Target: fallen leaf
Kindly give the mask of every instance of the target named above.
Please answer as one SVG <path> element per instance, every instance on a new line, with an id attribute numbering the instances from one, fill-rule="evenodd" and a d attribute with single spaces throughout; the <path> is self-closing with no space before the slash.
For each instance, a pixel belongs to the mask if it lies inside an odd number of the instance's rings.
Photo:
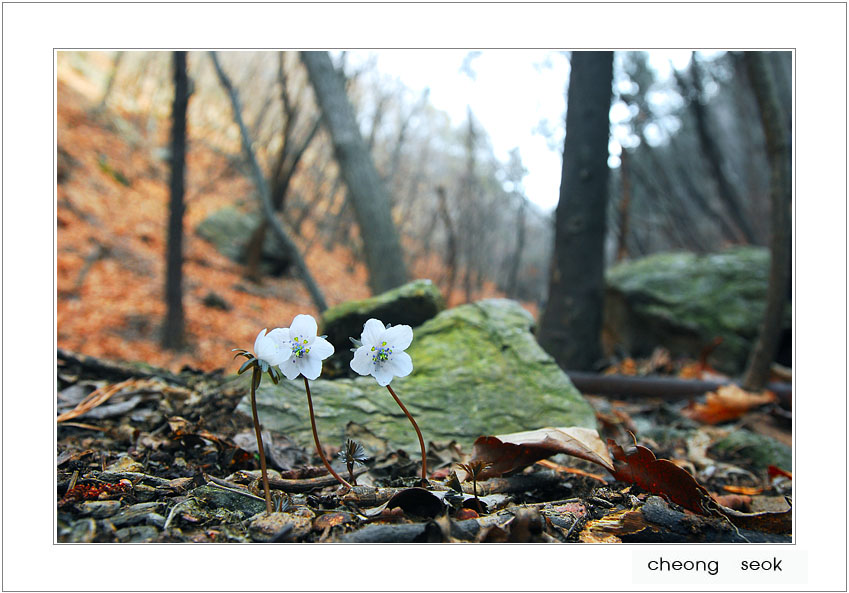
<path id="1" fill-rule="evenodd" d="M 736 419 L 740 417 L 752 408 L 765 404 L 775 402 L 777 398 L 774 392 L 766 390 L 761 393 L 754 393 L 748 392 L 736 385 L 731 384 L 720 387 L 716 392 L 706 393 L 706 403 L 692 402 L 680 413 L 691 419 L 708 424 L 716 424 Z"/>
<path id="2" fill-rule="evenodd" d="M 792 473 L 773 465 L 768 465 L 767 470 L 768 474 L 771 479 L 780 476 L 786 477 L 792 480 Z"/>
<path id="3" fill-rule="evenodd" d="M 689 510 L 702 515 L 714 515 L 715 504 L 705 489 L 689 473 L 668 460 L 656 458 L 653 452 L 645 447 L 636 445 L 632 452 L 627 452 L 612 439 L 608 439 L 608 444 L 613 454 L 615 468 L 612 474 L 618 480 L 635 484 L 647 491 L 663 496 Z"/>
<path id="4" fill-rule="evenodd" d="M 481 436 L 474 442 L 472 459 L 487 462 L 491 464 L 478 479 L 483 479 L 517 471 L 534 463 L 558 453 L 563 453 L 595 463 L 613 472 L 614 467 L 606 448 L 595 430 L 581 427 L 548 427 L 535 430 L 496 436 Z"/>
<path id="5" fill-rule="evenodd" d="M 752 496 L 760 494 L 763 492 L 763 488 L 757 487 L 753 487 L 730 485 L 724 485 L 723 488 L 726 492 L 737 494 Z"/>

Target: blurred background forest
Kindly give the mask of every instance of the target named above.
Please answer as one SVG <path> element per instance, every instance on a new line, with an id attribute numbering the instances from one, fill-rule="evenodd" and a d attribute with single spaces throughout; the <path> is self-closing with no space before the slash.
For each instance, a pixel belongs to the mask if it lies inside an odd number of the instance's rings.
<path id="1" fill-rule="evenodd" d="M 374 242 L 396 233 L 403 263 L 397 266 L 405 279 L 428 278 L 438 286 L 449 306 L 496 296 L 516 299 L 539 320 L 549 304 L 555 239 L 557 188 L 547 203 L 525 190 L 536 163 L 518 145 L 504 156 L 470 102 L 462 122 L 432 104 L 430 89 L 410 89 L 399 76 L 381 71 L 375 54 L 335 52 L 329 55 L 351 103 L 358 128 L 385 192 L 392 229 L 381 227 L 380 217 L 361 213 L 363 201 L 345 179 L 343 156 L 316 95 L 315 76 L 296 52 L 187 52 L 182 83 L 173 52 L 59 52 L 57 58 L 57 270 L 59 347 L 105 358 L 145 361 L 177 371 L 185 365 L 207 370 L 229 366 L 231 348 L 251 346 L 259 328 L 286 326 L 297 313 L 319 314 L 323 307 L 365 297 L 393 285 L 392 279 L 377 279 Z M 718 253 L 735 246 L 770 246 L 771 170 L 759 104 L 743 52 L 695 52 L 675 60 L 645 52 L 616 51 L 613 55 L 607 150 L 602 256 L 605 269 L 665 252 Z M 168 270 L 169 220 L 179 236 L 181 320 L 185 330 L 169 343 Z M 539 114 L 536 129 L 559 159 L 565 144 L 569 76 L 562 79 L 561 114 Z M 791 53 L 764 53 L 789 131 L 792 108 Z M 173 200 L 174 123 L 181 93 L 186 111 L 185 179 L 179 203 Z M 527 56 L 539 77 L 552 75 L 551 61 L 568 65 L 573 54 L 553 51 L 549 56 Z M 504 80 L 504 91 L 490 97 L 510 119 L 512 81 Z M 476 52 L 468 52 L 455 66 L 474 81 Z M 276 225 L 269 224 L 257 194 L 275 211 Z M 607 355 L 621 353 L 609 339 L 605 344 Z"/>

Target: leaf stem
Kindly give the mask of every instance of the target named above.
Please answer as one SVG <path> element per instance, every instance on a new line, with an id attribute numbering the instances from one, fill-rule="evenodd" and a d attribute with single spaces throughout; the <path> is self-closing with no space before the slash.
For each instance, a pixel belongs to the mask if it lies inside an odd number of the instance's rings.
<path id="1" fill-rule="evenodd" d="M 320 443 L 317 431 L 309 383 L 307 378 L 303 377 L 305 387 L 308 401 L 311 423 L 312 430 L 318 454 L 329 472 L 342 484 L 349 489 L 352 490 L 353 486 L 336 473 L 326 458 Z"/>
<path id="2" fill-rule="evenodd" d="M 256 389 L 259 385 L 261 380 L 261 370 L 257 364 L 253 369 L 251 385 L 251 404 L 253 420 L 256 436 L 258 450 L 260 458 L 261 472 L 264 490 L 266 506 L 266 514 L 270 515 L 272 511 L 269 482 L 268 481 L 266 462 L 261 434 L 261 430 L 258 418 L 256 402 Z"/>
<path id="3" fill-rule="evenodd" d="M 427 485 L 427 471 L 425 446 L 421 432 L 416 422 L 413 417 L 404 405 L 391 387 L 391 385 L 386 385 L 387 389 L 410 421 L 416 432 L 420 444 L 422 459 L 422 477 L 423 485 Z"/>

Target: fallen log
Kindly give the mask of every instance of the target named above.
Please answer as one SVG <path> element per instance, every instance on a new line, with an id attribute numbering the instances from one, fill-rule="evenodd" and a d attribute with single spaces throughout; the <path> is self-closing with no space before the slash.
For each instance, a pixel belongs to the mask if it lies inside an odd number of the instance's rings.
<path id="1" fill-rule="evenodd" d="M 682 379 L 670 377 L 648 376 L 602 375 L 588 372 L 567 370 L 566 372 L 572 382 L 580 392 L 598 395 L 634 396 L 648 396 L 671 400 L 683 399 L 700 395 L 731 383 L 741 385 L 739 381 L 727 381 L 723 382 L 699 380 Z M 788 410 L 792 410 L 792 386 L 784 383 L 771 382 L 765 388 L 775 393 L 781 406 Z"/>

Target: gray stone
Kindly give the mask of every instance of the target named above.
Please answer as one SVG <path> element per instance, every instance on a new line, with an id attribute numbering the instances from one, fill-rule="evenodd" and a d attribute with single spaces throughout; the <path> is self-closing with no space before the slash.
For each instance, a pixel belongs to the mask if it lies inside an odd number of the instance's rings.
<path id="1" fill-rule="evenodd" d="M 348 366 L 352 358 L 350 337 L 359 339 L 366 321 L 370 318 L 380 319 L 384 324 L 400 325 L 404 324 L 415 328 L 437 315 L 445 306 L 439 289 L 429 280 L 417 280 L 368 299 L 346 302 L 330 308 L 323 313 L 321 320 L 321 331 L 334 346 L 336 350 L 335 355 L 326 361 L 325 376 L 346 375 L 353 375 Z"/>
<path id="2" fill-rule="evenodd" d="M 766 469 L 770 465 L 777 466 L 788 471 L 792 471 L 792 448 L 771 437 L 759 434 L 743 429 L 738 429 L 732 431 L 725 437 L 713 444 L 709 450 L 709 455 L 732 463 L 737 459 L 743 459 L 749 462 L 748 465 L 758 470 Z"/>
<path id="3" fill-rule="evenodd" d="M 115 536 L 118 541 L 124 542 L 135 543 L 150 542 L 158 537 L 159 531 L 155 527 L 148 525 L 139 525 L 116 530 Z"/>
<path id="4" fill-rule="evenodd" d="M 232 511 L 240 511 L 250 516 L 266 509 L 264 500 L 229 490 L 215 487 L 208 485 L 203 485 L 192 490 L 190 494 L 212 508 L 223 508 Z"/>
<path id="5" fill-rule="evenodd" d="M 252 234 L 262 220 L 262 215 L 258 212 L 247 213 L 232 207 L 227 207 L 213 213 L 200 223 L 195 230 L 197 235 L 213 244 L 217 250 L 232 260 L 242 264 L 246 263 L 246 247 Z M 263 245 L 260 268 L 263 273 L 274 275 L 285 273 L 291 263 L 287 255 L 287 251 L 270 229 L 266 234 Z"/>
<path id="6" fill-rule="evenodd" d="M 95 500 L 93 501 L 86 501 L 81 504 L 81 512 L 86 515 L 96 518 L 103 518 L 113 516 L 121 507 L 121 502 L 116 500 Z"/>
<path id="7" fill-rule="evenodd" d="M 249 529 L 254 541 L 268 541 L 287 527 L 292 530 L 288 535 L 293 539 L 301 538 L 311 531 L 315 513 L 307 507 L 301 507 L 288 512 L 275 512 L 267 515 L 263 512 L 252 518 Z"/>
<path id="8" fill-rule="evenodd" d="M 606 273 L 605 325 L 607 347 L 621 346 L 631 355 L 646 356 L 658 345 L 666 346 L 673 354 L 695 357 L 718 336 L 724 340 L 714 353 L 710 361 L 721 370 L 735 374 L 742 370 L 758 333 L 763 318 L 768 281 L 769 251 L 759 247 L 738 247 L 714 254 L 669 253 L 658 254 L 614 266 Z M 789 306 L 783 327 L 789 330 L 791 323 Z"/>
<path id="9" fill-rule="evenodd" d="M 122 510 L 110 519 L 111 523 L 117 527 L 120 527 L 142 523 L 155 525 L 159 527 L 163 526 L 166 518 L 157 512 L 165 508 L 165 503 L 157 502 L 145 502 L 132 505 Z"/>
<path id="10" fill-rule="evenodd" d="M 469 450 L 474 439 L 481 435 L 504 434 L 546 426 L 573 426 L 596 427 L 594 412 L 551 357 L 540 348 L 533 335 L 534 318 L 517 303 L 509 300 L 493 299 L 465 305 L 444 311 L 415 330 L 413 342 L 408 350 L 415 368 L 410 376 L 393 380 L 391 385 L 417 421 L 426 442 L 456 440 Z M 414 430 L 389 393 L 370 376 L 351 379 L 320 379 L 310 382 L 321 444 L 343 446 L 346 426 L 360 426 L 392 445 L 417 454 L 419 445 Z M 303 380 L 283 380 L 277 386 L 265 378 L 257 394 L 259 417 L 264 428 L 285 434 L 302 446 L 314 448 Z M 239 410 L 250 416 L 250 395 L 239 403 Z M 244 374 L 241 380 L 248 386 L 249 378 Z"/>

